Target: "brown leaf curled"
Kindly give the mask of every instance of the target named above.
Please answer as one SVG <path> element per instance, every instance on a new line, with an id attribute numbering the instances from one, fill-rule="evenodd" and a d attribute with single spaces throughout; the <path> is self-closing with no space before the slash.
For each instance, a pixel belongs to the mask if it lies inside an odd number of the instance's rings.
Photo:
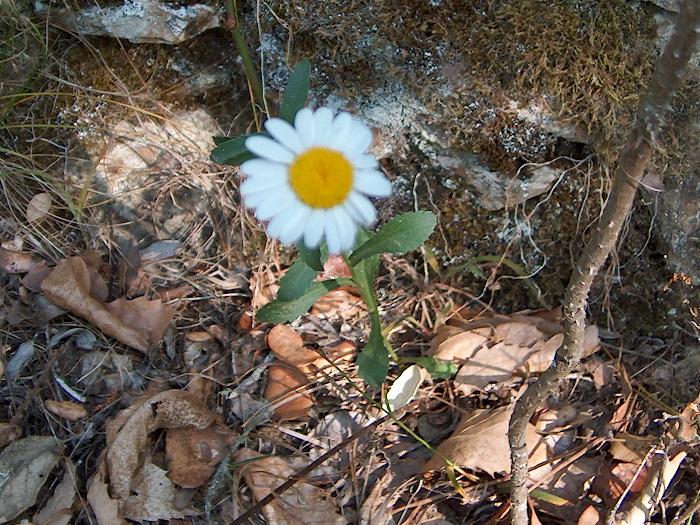
<path id="1" fill-rule="evenodd" d="M 92 323 L 108 335 L 131 347 L 144 352 L 152 345 L 161 340 L 167 327 L 174 315 L 173 309 L 159 301 L 151 301 L 143 297 L 130 301 L 124 298 L 108 303 L 104 303 L 104 284 L 89 267 L 84 257 L 71 257 L 58 262 L 53 270 L 42 282 L 41 289 L 48 299 L 58 306 Z"/>

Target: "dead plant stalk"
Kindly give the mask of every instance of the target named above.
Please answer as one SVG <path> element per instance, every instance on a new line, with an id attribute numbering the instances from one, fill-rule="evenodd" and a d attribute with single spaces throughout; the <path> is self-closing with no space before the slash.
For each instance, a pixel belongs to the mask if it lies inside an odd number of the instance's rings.
<path id="1" fill-rule="evenodd" d="M 585 313 L 590 289 L 594 278 L 615 246 L 625 220 L 632 207 L 638 186 L 653 150 L 655 140 L 663 124 L 674 93 L 681 83 L 683 72 L 696 46 L 700 29 L 700 3 L 696 0 L 684 0 L 672 35 L 658 61 L 646 93 L 640 100 L 636 121 L 620 154 L 617 170 L 605 208 L 589 240 L 578 257 L 565 296 L 563 308 L 564 340 L 549 368 L 535 381 L 517 401 L 509 424 L 509 438 L 512 466 L 511 491 L 511 524 L 516 525 L 527 525 L 528 477 L 528 451 L 525 439 L 525 429 L 534 412 L 578 364 L 581 358 L 586 317 Z"/>

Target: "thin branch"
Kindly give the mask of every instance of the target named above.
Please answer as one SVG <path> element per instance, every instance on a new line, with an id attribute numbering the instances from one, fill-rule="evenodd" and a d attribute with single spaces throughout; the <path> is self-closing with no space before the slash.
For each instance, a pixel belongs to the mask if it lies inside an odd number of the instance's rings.
<path id="1" fill-rule="evenodd" d="M 525 437 L 526 426 L 535 411 L 580 361 L 585 324 L 585 313 L 590 289 L 594 278 L 615 246 L 625 220 L 632 207 L 638 186 L 653 150 L 653 146 L 672 101 L 672 95 L 681 83 L 683 72 L 696 46 L 700 25 L 700 3 L 696 0 L 684 0 L 673 34 L 658 61 L 646 93 L 640 102 L 636 121 L 621 152 L 610 196 L 589 241 L 583 249 L 574 267 L 565 297 L 563 308 L 564 340 L 549 368 L 527 390 L 517 401 L 510 421 L 509 436 L 512 466 L 511 491 L 511 524 L 524 525 L 528 524 L 527 505 L 528 453 Z"/>

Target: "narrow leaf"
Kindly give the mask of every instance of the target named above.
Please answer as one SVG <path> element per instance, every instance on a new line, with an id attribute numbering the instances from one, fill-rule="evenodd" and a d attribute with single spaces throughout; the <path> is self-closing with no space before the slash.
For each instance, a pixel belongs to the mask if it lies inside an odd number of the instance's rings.
<path id="1" fill-rule="evenodd" d="M 222 136 L 214 135 L 216 136 L 212 136 L 212 138 L 216 146 L 218 146 L 232 139 L 233 137 Z"/>
<path id="2" fill-rule="evenodd" d="M 291 301 L 299 298 L 306 292 L 316 276 L 317 272 L 300 259 L 290 267 L 280 281 L 280 288 L 277 295 L 277 299 L 283 301 Z"/>
<path id="3" fill-rule="evenodd" d="M 310 73 L 311 65 L 307 58 L 298 63 L 294 70 L 291 74 L 279 108 L 279 117 L 291 123 L 293 123 L 296 114 L 305 104 L 308 97 L 310 82 Z"/>
<path id="4" fill-rule="evenodd" d="M 389 368 L 389 356 L 385 341 L 381 331 L 381 321 L 376 313 L 372 315 L 372 326 L 370 336 L 367 344 L 358 357 L 357 362 L 359 375 L 370 385 L 377 388 L 381 387 L 387 375 Z"/>
<path id="5" fill-rule="evenodd" d="M 228 140 L 218 145 L 212 151 L 209 158 L 214 162 L 220 164 L 239 165 L 255 156 L 245 148 L 245 142 L 248 137 L 253 135 L 249 135 L 247 136 L 239 136 Z"/>
<path id="6" fill-rule="evenodd" d="M 269 303 L 258 310 L 255 316 L 258 321 L 273 323 L 278 323 L 291 322 L 308 311 L 319 298 L 341 285 L 337 280 L 326 280 L 328 281 L 316 282 L 311 284 L 304 295 L 296 299 L 289 301 L 284 301 L 276 300 Z"/>
<path id="7" fill-rule="evenodd" d="M 436 225 L 436 217 L 434 213 L 425 211 L 407 213 L 397 216 L 380 229 L 375 235 L 355 250 L 350 256 L 349 261 L 351 265 L 355 265 L 365 258 L 383 253 L 404 253 L 416 249 L 430 236 Z"/>
<path id="8" fill-rule="evenodd" d="M 379 266 L 379 256 L 372 256 L 366 258 L 355 265 L 351 267 L 353 278 L 358 288 L 365 303 L 371 312 L 377 311 L 377 303 L 374 291 L 374 282 Z M 362 229 L 358 232 L 358 242 L 366 242 L 372 237 L 372 233 L 366 230 Z"/>
<path id="9" fill-rule="evenodd" d="M 307 265 L 313 269 L 317 271 L 323 271 L 323 264 L 321 261 L 321 253 L 320 248 L 307 248 L 302 241 L 298 244 L 298 248 L 300 259 Z"/>
<path id="10" fill-rule="evenodd" d="M 415 364 L 424 368 L 435 378 L 444 379 L 449 379 L 457 373 L 458 369 L 453 363 L 446 361 L 437 359 L 433 357 L 421 357 L 414 360 Z"/>

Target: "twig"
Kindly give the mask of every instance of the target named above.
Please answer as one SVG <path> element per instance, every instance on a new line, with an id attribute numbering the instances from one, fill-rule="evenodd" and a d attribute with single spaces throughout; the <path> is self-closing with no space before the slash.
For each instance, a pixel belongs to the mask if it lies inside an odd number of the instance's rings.
<path id="1" fill-rule="evenodd" d="M 585 311 L 591 286 L 594 278 L 615 246 L 622 227 L 634 201 L 636 191 L 652 152 L 653 145 L 664 122 L 664 117 L 671 105 L 672 95 L 681 83 L 681 76 L 696 46 L 700 21 L 700 3 L 695 0 L 684 0 L 675 29 L 658 62 L 645 95 L 640 101 L 637 119 L 621 152 L 611 192 L 601 216 L 574 267 L 563 304 L 564 340 L 549 368 L 527 390 L 517 401 L 510 421 L 509 438 L 512 465 L 511 494 L 511 524 L 526 525 L 528 521 L 527 506 L 528 452 L 525 436 L 526 426 L 537 408 L 580 361 L 585 324 Z"/>

